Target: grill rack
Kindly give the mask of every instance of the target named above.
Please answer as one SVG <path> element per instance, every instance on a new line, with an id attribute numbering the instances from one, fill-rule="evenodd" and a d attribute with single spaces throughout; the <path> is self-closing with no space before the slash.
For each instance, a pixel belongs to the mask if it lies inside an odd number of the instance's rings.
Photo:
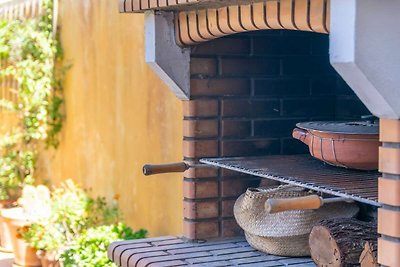
<path id="1" fill-rule="evenodd" d="M 308 155 L 279 155 L 277 156 L 249 157 L 221 158 L 205 158 L 200 160 L 200 162 L 210 165 L 240 172 L 285 183 L 290 184 L 333 195 L 347 198 L 364 203 L 379 207 L 378 198 L 378 181 L 379 173 L 374 171 L 360 171 L 330 166 Z"/>

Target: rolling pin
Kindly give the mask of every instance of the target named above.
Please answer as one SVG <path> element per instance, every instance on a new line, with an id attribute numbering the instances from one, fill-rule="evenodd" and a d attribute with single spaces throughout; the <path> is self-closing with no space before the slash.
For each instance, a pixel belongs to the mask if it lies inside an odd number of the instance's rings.
<path id="1" fill-rule="evenodd" d="M 294 210 L 317 209 L 328 203 L 343 202 L 354 202 L 347 198 L 341 197 L 327 198 L 323 198 L 317 195 L 311 195 L 307 196 L 294 198 L 278 199 L 268 199 L 265 203 L 265 210 L 269 213 L 273 213 Z"/>

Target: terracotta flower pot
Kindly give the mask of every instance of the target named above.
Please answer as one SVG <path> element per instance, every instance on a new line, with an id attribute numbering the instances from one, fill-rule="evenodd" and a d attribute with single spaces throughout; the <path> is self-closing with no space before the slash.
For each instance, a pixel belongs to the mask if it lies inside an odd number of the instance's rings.
<path id="1" fill-rule="evenodd" d="M 36 256 L 36 250 L 34 249 L 27 243 L 25 241 L 19 233 L 19 229 L 26 226 L 30 224 L 24 216 L 21 208 L 10 208 L 2 211 L 2 218 L 4 222 L 7 226 L 10 232 L 11 239 L 14 252 L 14 263 L 16 266 L 35 267 L 40 267 L 41 263 L 40 259 Z"/>
<path id="2" fill-rule="evenodd" d="M 42 267 L 62 267 L 59 261 L 56 259 L 55 254 L 56 253 L 50 253 L 43 251 L 39 251 L 38 250 L 37 255 L 41 261 Z"/>
<path id="3" fill-rule="evenodd" d="M 8 253 L 12 253 L 13 251 L 13 247 L 11 234 L 11 230 L 9 226 L 1 215 L 0 215 L 0 251 L 3 252 Z M 0 213 L 1 214 L 3 209 L 2 210 L 1 208 Z"/>
<path id="4" fill-rule="evenodd" d="M 12 207 L 12 206 L 14 202 L 13 200 L 2 200 L 4 201 L 0 201 L 0 252 L 11 253 L 13 250 L 11 234 L 11 233 L 7 223 L 6 223 L 1 215 L 2 211 Z"/>

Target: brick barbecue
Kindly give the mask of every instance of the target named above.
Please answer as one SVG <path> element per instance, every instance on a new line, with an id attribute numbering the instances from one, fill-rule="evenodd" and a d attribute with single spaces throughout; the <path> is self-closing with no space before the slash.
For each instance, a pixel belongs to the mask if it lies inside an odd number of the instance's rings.
<path id="1" fill-rule="evenodd" d="M 307 153 L 307 147 L 291 137 L 291 133 L 297 122 L 312 120 L 334 120 L 357 119 L 369 112 L 352 91 L 330 66 L 328 58 L 328 37 L 322 34 L 281 31 L 266 31 L 241 34 L 212 41 L 193 47 L 191 55 L 191 101 L 184 101 L 184 129 L 183 156 L 187 162 L 196 162 L 201 158 L 249 156 L 256 156 L 276 154 L 294 154 Z M 259 178 L 225 170 L 207 169 L 192 169 L 185 173 L 184 184 L 184 236 L 191 239 L 202 239 L 237 236 L 241 232 L 234 220 L 232 212 L 233 203 L 247 188 L 258 184 Z"/>
<path id="2" fill-rule="evenodd" d="M 368 178 L 370 189 L 360 188 L 374 206 L 380 206 L 378 223 L 379 241 L 379 263 L 385 266 L 400 266 L 400 124 L 397 107 L 390 101 L 399 97 L 381 92 L 377 95 L 379 79 L 374 88 L 336 55 L 348 35 L 342 40 L 341 32 L 347 31 L 336 22 L 342 19 L 340 1 L 331 0 L 227 1 L 164 1 L 120 0 L 120 12 L 146 12 L 147 36 L 151 36 L 147 57 L 148 62 L 183 102 L 183 156 L 186 163 L 197 164 L 204 158 L 244 157 L 275 155 L 294 155 L 307 153 L 307 147 L 291 137 L 291 132 L 297 122 L 323 120 L 358 120 L 361 116 L 372 112 L 380 118 L 380 139 L 383 143 L 379 153 L 381 178 L 376 184 L 376 173 Z M 184 221 L 183 238 L 165 237 L 135 241 L 117 242 L 110 246 L 109 257 L 121 266 L 234 266 L 238 265 L 259 266 L 315 266 L 309 259 L 287 258 L 262 254 L 249 247 L 244 241 L 242 231 L 233 218 L 233 206 L 236 200 L 246 189 L 260 184 L 260 177 L 221 168 L 193 168 L 184 172 Z M 170 61 L 181 62 L 171 71 Z M 274 184 L 271 180 L 263 179 L 263 184 Z M 365 8 L 372 5 L 369 0 Z M 374 10 L 381 17 L 379 9 Z M 359 9 L 363 11 L 361 3 Z"/>

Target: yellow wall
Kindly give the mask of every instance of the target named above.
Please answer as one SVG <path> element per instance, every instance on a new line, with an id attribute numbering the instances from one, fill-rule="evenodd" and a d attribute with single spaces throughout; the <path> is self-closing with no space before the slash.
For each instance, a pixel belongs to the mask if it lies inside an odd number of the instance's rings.
<path id="1" fill-rule="evenodd" d="M 61 181 L 70 178 L 93 190 L 95 194 L 105 196 L 111 199 L 114 195 L 120 195 L 119 203 L 122 208 L 126 222 L 135 228 L 144 227 L 150 231 L 150 236 L 182 233 L 182 179 L 180 174 L 144 177 L 141 172 L 142 164 L 149 163 L 171 162 L 181 160 L 182 116 L 181 103 L 166 87 L 144 62 L 143 15 L 118 14 L 118 0 L 60 0 L 60 13 L 61 35 L 66 61 L 72 63 L 72 69 L 68 72 L 65 85 L 65 100 L 66 118 L 59 149 L 49 157 L 41 157 L 41 173 L 43 177 L 51 177 L 52 182 L 56 184 Z"/>

